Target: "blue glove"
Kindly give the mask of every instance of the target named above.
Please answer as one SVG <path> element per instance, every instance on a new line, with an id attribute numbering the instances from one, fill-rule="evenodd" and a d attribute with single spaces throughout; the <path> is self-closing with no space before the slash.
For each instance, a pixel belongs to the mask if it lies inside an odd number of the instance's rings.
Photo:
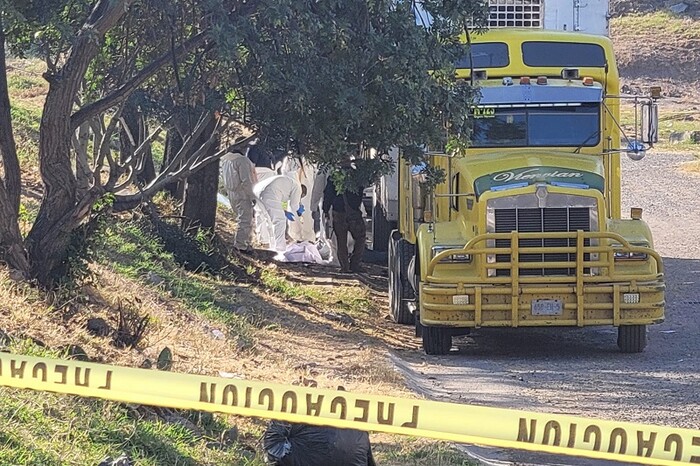
<path id="1" fill-rule="evenodd" d="M 298 216 L 302 216 L 302 215 L 305 211 L 305 210 L 304 206 L 300 204 L 298 211 L 297 209 L 297 214 Z"/>
<path id="2" fill-rule="evenodd" d="M 285 211 L 285 215 L 288 220 L 293 222 L 294 220 L 294 214 L 291 212 L 289 212 Z"/>

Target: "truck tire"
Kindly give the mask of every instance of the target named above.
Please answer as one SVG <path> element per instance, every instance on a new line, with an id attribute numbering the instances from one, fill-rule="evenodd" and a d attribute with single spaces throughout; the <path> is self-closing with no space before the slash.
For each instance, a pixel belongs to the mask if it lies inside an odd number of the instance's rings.
<path id="1" fill-rule="evenodd" d="M 436 327 L 430 327 L 422 326 L 421 332 L 422 336 L 423 348 L 426 354 L 431 355 L 445 355 L 449 353 L 452 345 L 452 334 L 450 328 Z"/>
<path id="2" fill-rule="evenodd" d="M 396 323 L 403 324 L 414 324 L 414 316 L 405 300 L 414 298 L 414 294 L 413 289 L 407 277 L 407 266 L 413 254 L 413 245 L 401 238 L 398 232 L 394 231 L 391 236 L 389 242 L 388 262 L 389 288 L 389 296 L 391 316 Z"/>
<path id="3" fill-rule="evenodd" d="M 375 189 L 375 197 L 373 202 L 372 215 L 372 250 L 380 252 L 384 252 L 388 250 L 388 245 L 390 238 L 392 227 L 391 223 L 387 218 L 386 213 L 383 206 L 378 202 L 379 190 L 378 185 Z"/>
<path id="4" fill-rule="evenodd" d="M 643 351 L 647 344 L 647 325 L 625 325 L 618 327 L 618 335 L 617 344 L 620 350 L 624 353 L 638 353 Z"/>

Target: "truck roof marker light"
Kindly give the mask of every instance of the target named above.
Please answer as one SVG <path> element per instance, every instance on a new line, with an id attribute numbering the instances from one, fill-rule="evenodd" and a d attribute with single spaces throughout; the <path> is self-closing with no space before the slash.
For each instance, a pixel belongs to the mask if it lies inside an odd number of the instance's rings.
<path id="1" fill-rule="evenodd" d="M 561 73 L 562 80 L 563 79 L 571 80 L 575 79 L 579 79 L 579 69 L 575 68 L 564 68 Z"/>
<path id="2" fill-rule="evenodd" d="M 538 85 L 546 85 L 548 84 L 548 80 L 546 76 L 538 76 L 536 81 Z"/>
<path id="3" fill-rule="evenodd" d="M 514 84 L 513 81 L 512 77 L 504 77 L 502 80 L 502 84 L 505 86 L 511 86 Z"/>
<path id="4" fill-rule="evenodd" d="M 585 86 L 593 86 L 594 82 L 593 78 L 591 77 L 584 77 L 582 83 Z"/>
<path id="5" fill-rule="evenodd" d="M 520 84 L 523 85 L 530 85 L 530 77 L 524 76 L 520 78 Z"/>
<path id="6" fill-rule="evenodd" d="M 638 208 L 632 207 L 631 210 L 630 215 L 631 219 L 636 220 L 641 220 L 642 216 L 643 210 L 642 208 Z"/>

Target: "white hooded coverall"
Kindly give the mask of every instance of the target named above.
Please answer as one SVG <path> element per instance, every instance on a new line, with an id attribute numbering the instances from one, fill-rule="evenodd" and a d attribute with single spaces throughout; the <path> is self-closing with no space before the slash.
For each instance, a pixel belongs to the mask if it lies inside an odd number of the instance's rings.
<path id="1" fill-rule="evenodd" d="M 296 241 L 307 241 L 313 243 L 316 241 L 316 233 L 314 229 L 314 220 L 312 215 L 313 211 L 319 207 L 325 183 L 320 188 L 320 196 L 318 196 L 314 205 L 313 194 L 316 188 L 315 183 L 319 169 L 315 166 L 304 159 L 288 156 L 283 161 L 281 170 L 283 175 L 287 175 L 297 180 L 307 188 L 307 192 L 300 202 L 306 207 L 301 218 L 289 225 L 289 236 Z"/>
<path id="2" fill-rule="evenodd" d="M 268 227 L 271 232 L 271 238 L 270 245 L 276 252 L 284 252 L 286 249 L 286 238 L 285 234 L 287 221 L 283 204 L 287 202 L 287 211 L 292 213 L 296 218 L 301 196 L 301 185 L 295 180 L 288 176 L 282 175 L 276 175 L 258 183 L 254 187 L 253 191 L 260 201 L 262 206 L 266 210 L 271 223 Z"/>
<path id="3" fill-rule="evenodd" d="M 255 198 L 253 187 L 257 181 L 254 164 L 241 152 L 229 152 L 222 157 L 221 164 L 223 183 L 228 195 L 237 224 L 234 240 L 234 247 L 240 249 L 250 249 L 253 224 L 253 207 Z"/>

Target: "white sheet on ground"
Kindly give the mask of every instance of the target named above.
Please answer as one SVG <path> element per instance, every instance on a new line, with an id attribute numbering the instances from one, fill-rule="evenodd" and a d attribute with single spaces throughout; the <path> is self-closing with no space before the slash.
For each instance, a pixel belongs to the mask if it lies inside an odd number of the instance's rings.
<path id="1" fill-rule="evenodd" d="M 326 264 L 328 261 L 324 261 L 316 245 L 307 241 L 289 244 L 284 252 L 279 254 L 274 259 L 281 262 L 302 262 L 309 263 Z"/>

